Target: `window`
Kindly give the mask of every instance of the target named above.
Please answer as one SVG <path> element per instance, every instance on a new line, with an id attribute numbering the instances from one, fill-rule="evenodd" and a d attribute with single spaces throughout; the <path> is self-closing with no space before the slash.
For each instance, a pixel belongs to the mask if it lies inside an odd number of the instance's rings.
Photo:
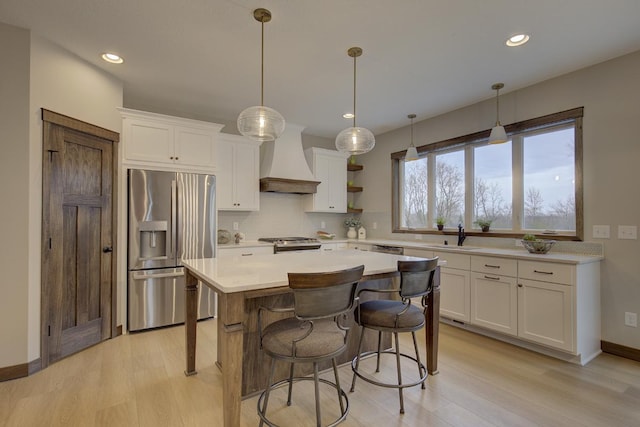
<path id="1" fill-rule="evenodd" d="M 393 232 L 434 233 L 436 221 L 445 221 L 445 230 L 457 231 L 457 225 L 462 224 L 468 232 L 480 232 L 479 222 L 490 221 L 490 236 L 520 236 L 525 233 L 548 234 L 561 239 L 582 239 L 582 176 L 581 137 L 583 108 L 572 110 L 505 126 L 510 139 L 506 144 L 487 145 L 489 130 L 474 134 L 419 147 L 419 161 L 404 161 L 404 152 L 392 153 L 393 179 Z"/>

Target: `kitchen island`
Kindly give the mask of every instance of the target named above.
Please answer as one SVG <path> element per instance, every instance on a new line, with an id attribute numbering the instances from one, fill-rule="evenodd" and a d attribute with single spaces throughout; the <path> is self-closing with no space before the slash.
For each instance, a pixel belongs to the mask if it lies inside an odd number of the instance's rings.
<path id="1" fill-rule="evenodd" d="M 260 353 L 255 321 L 257 309 L 260 305 L 287 305 L 292 301 L 288 283 L 287 272 L 311 272 L 334 271 L 364 265 L 364 274 L 359 287 L 387 287 L 397 275 L 397 260 L 417 260 L 421 258 L 351 250 L 336 252 L 301 252 L 241 257 L 184 260 L 186 280 L 186 319 L 185 326 L 186 348 L 186 375 L 195 375 L 196 343 L 197 292 L 199 280 L 218 293 L 218 362 L 223 374 L 223 406 L 224 426 L 238 426 L 240 422 L 240 409 L 242 397 L 252 392 L 255 388 L 248 384 L 250 380 L 260 377 Z M 429 296 L 425 331 L 426 337 L 427 369 L 430 374 L 437 374 L 437 359 L 439 312 L 439 268 L 434 279 L 434 290 Z M 348 354 L 344 357 L 351 357 L 355 354 Z M 262 387 L 267 383 L 260 381 Z"/>

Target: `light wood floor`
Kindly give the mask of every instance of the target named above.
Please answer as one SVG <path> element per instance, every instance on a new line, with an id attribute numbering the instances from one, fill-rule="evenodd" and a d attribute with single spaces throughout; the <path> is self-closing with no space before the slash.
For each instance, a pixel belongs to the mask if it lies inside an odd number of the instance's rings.
<path id="1" fill-rule="evenodd" d="M 428 378 L 426 391 L 416 387 L 405 391 L 406 415 L 399 416 L 397 390 L 379 388 L 359 380 L 354 393 L 348 393 L 352 408 L 343 426 L 640 426 L 640 363 L 606 354 L 600 356 L 585 367 L 576 366 L 442 324 L 440 337 L 439 374 Z M 198 376 L 184 377 L 184 334 L 181 326 L 119 337 L 67 358 L 28 378 L 0 383 L 0 426 L 221 426 L 221 376 L 214 364 L 216 321 L 210 320 L 198 323 Z M 315 425 L 301 422 L 301 417 L 313 417 L 313 393 L 302 384 L 294 389 L 294 405 L 290 408 L 282 407 L 276 394 L 272 400 L 273 417 L 290 426 Z M 242 426 L 257 426 L 256 397 L 242 402 Z M 348 390 L 351 379 L 350 366 L 342 366 L 339 371 L 343 389 Z M 331 415 L 334 396 L 329 390 L 322 390 L 327 417 Z M 406 351 L 411 349 L 410 341 L 405 340 Z"/>

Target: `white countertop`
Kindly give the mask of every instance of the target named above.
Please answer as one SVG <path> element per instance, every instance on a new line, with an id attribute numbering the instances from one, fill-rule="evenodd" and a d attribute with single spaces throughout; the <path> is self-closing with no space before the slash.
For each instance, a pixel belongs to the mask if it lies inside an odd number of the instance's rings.
<path id="1" fill-rule="evenodd" d="M 242 241 L 236 245 L 235 243 L 219 244 L 217 246 L 218 249 L 237 248 L 260 247 L 273 247 L 274 245 L 273 243 L 258 241 Z"/>
<path id="2" fill-rule="evenodd" d="M 386 254 L 355 250 L 343 250 L 334 252 L 318 252 L 314 251 L 261 255 L 246 257 L 212 258 L 183 260 L 183 265 L 193 272 L 196 277 L 208 283 L 219 292 L 230 293 L 279 287 L 288 285 L 288 278 L 287 273 L 292 272 L 298 273 L 335 271 L 365 265 L 364 276 L 397 271 L 397 260 L 418 260 L 422 258 Z"/>

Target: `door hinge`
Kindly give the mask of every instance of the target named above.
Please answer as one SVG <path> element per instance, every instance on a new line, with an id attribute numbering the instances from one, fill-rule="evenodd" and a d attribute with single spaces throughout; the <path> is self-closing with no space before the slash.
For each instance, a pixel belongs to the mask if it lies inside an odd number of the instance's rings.
<path id="1" fill-rule="evenodd" d="M 53 160 L 53 153 L 57 153 L 59 151 L 55 150 L 48 150 L 49 156 L 49 162 L 52 162 Z"/>
<path id="2" fill-rule="evenodd" d="M 49 250 L 53 249 L 52 248 L 52 240 L 51 238 L 47 239 L 49 240 L 48 242 Z"/>
<path id="3" fill-rule="evenodd" d="M 51 327 L 52 326 L 48 325 L 48 335 L 50 338 L 51 334 Z"/>

